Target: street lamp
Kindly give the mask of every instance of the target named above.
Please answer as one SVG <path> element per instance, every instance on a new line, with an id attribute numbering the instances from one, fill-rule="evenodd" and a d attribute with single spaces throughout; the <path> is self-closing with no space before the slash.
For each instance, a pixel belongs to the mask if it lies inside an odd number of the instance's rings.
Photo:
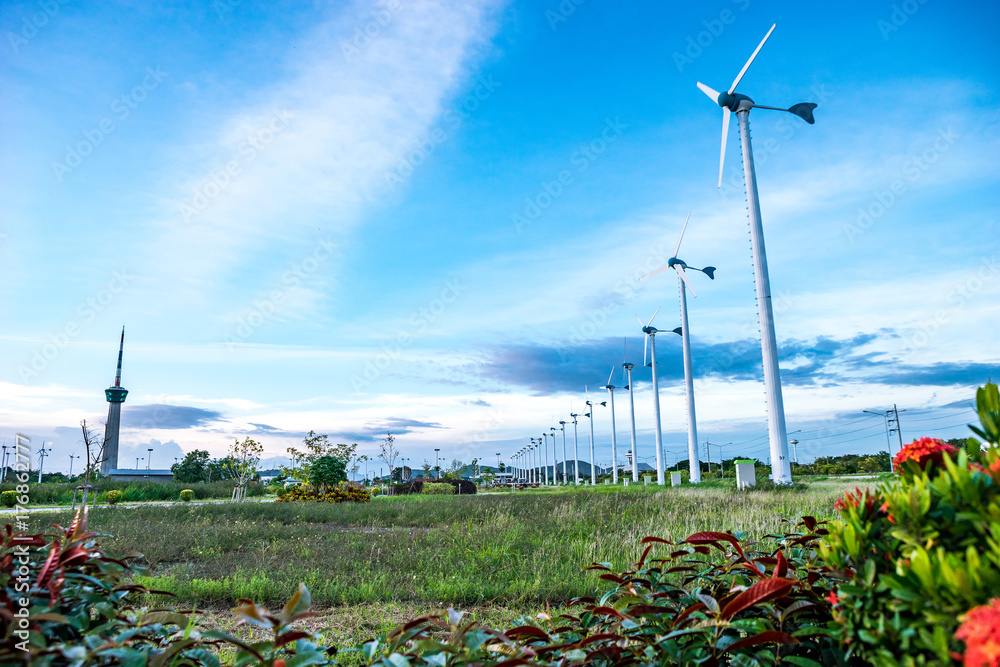
<path id="1" fill-rule="evenodd" d="M 72 477 L 73 463 L 75 458 L 80 458 L 80 455 L 75 455 L 71 454 L 69 455 L 70 461 L 69 478 L 72 479 Z"/>
<path id="2" fill-rule="evenodd" d="M 143 457 L 137 457 L 136 460 L 136 464 L 135 469 L 138 470 L 139 470 L 139 462 L 145 458 Z"/>
<path id="3" fill-rule="evenodd" d="M 440 475 L 439 456 L 440 448 L 435 448 L 435 467 L 438 479 Z"/>
<path id="4" fill-rule="evenodd" d="M 151 462 L 151 456 L 153 449 L 154 448 L 148 448 L 149 456 L 148 454 L 147 465 L 147 470 L 151 469 L 150 468 Z"/>
<path id="5" fill-rule="evenodd" d="M 2 458 L 0 458 L 0 484 L 4 481 L 7 465 L 6 466 L 7 458 L 7 451 L 8 447 L 5 443 L 6 437 L 4 440 L 2 447 Z"/>

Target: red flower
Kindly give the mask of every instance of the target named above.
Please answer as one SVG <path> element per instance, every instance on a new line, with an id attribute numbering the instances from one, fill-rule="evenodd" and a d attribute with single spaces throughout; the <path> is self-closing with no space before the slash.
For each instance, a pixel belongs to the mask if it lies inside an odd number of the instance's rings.
<path id="1" fill-rule="evenodd" d="M 925 437 L 914 441 L 903 447 L 893 460 L 894 468 L 898 468 L 907 460 L 914 461 L 920 468 L 925 469 L 931 464 L 939 467 L 942 463 L 944 453 L 951 455 L 958 453 L 958 449 L 938 439 Z"/>
<path id="2" fill-rule="evenodd" d="M 828 595 L 823 598 L 832 604 L 830 605 L 835 608 L 838 606 L 839 600 L 839 596 L 832 590 Z"/>
<path id="3" fill-rule="evenodd" d="M 966 613 L 962 619 L 962 623 L 955 635 L 956 639 L 964 641 L 966 645 L 966 650 L 963 663 L 966 667 L 1000 667 L 1000 599 L 992 599 L 989 604 L 976 607 Z"/>

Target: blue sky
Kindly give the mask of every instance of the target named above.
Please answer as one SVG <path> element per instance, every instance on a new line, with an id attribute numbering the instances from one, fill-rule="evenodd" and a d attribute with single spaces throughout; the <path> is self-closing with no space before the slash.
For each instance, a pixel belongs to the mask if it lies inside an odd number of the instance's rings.
<path id="1" fill-rule="evenodd" d="M 772 23 L 778 26 L 739 88 L 763 105 L 817 101 L 816 125 L 760 109 L 751 119 L 790 431 L 801 430 L 799 457 L 885 448 L 884 427 L 860 411 L 904 407 L 903 435 L 965 436 L 973 388 L 1000 373 L 995 333 L 1000 310 L 999 139 L 994 31 L 1000 9 L 972 2 L 846 3 L 834 7 L 738 1 L 689 3 L 532 2 L 174 3 L 162 7 L 52 3 L 2 5 L 2 158 L 0 434 L 54 443 L 50 466 L 67 469 L 83 417 L 96 426 L 107 413 L 102 391 L 113 379 L 118 331 L 126 323 L 122 464 L 154 447 L 154 468 L 198 446 L 221 456 L 233 438 L 256 437 L 273 460 L 311 428 L 372 451 L 378 434 L 390 429 L 413 462 L 441 454 L 466 460 L 512 451 L 568 415 L 621 363 L 624 338 L 634 363 L 642 343 L 635 314 L 670 330 L 679 323 L 676 279 L 668 273 L 637 279 L 668 260 L 686 213 L 693 212 L 681 255 L 693 265 L 719 267 L 715 282 L 697 273 L 690 308 L 701 441 L 733 442 L 732 452 L 764 457 L 764 404 L 738 135 L 731 127 L 723 188 L 716 188 L 721 112 L 694 85 L 726 87 Z M 660 337 L 665 447 L 681 453 L 686 439 L 679 340 Z M 645 370 L 636 376 L 640 457 L 652 456 L 651 392 Z M 610 417 L 595 413 L 599 460 L 610 460 Z M 619 441 L 628 439 L 624 396 L 617 395 Z"/>

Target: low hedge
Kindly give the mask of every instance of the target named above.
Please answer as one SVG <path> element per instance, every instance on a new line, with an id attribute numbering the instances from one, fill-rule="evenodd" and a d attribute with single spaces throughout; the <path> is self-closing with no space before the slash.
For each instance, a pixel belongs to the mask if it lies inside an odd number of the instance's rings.
<path id="1" fill-rule="evenodd" d="M 454 495 L 456 490 L 450 485 L 445 483 L 427 482 L 423 484 L 422 492 L 420 493 L 430 495 Z"/>
<path id="2" fill-rule="evenodd" d="M 331 487 L 322 493 L 311 487 L 297 486 L 288 489 L 278 497 L 277 502 L 331 502 L 335 503 L 346 502 L 370 502 L 371 496 L 367 489 L 360 484 L 349 482 L 341 482 L 335 487 Z"/>

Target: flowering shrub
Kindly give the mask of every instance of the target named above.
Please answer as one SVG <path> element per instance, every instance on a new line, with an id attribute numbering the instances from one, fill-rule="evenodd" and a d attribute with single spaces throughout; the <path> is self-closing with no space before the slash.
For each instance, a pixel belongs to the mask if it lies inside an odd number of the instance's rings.
<path id="1" fill-rule="evenodd" d="M 822 560 L 845 580 L 837 589 L 835 616 L 837 632 L 850 657 L 872 665 L 952 665 L 953 656 L 962 654 L 962 641 L 969 631 L 959 632 L 959 618 L 968 611 L 988 604 L 1000 589 L 1000 448 L 994 445 L 983 449 L 979 441 L 971 438 L 965 450 L 952 447 L 936 439 L 922 438 L 904 447 L 895 459 L 898 477 L 875 491 L 849 493 L 836 504 L 842 520 L 833 525 L 820 550 Z M 979 391 L 981 415 L 990 411 L 981 399 L 996 395 L 995 384 Z M 991 432 L 985 420 L 980 435 Z"/>
<path id="2" fill-rule="evenodd" d="M 306 488 L 301 486 L 291 487 L 280 494 L 277 500 L 283 502 L 370 502 L 372 496 L 364 486 L 354 482 L 341 482 L 335 487 L 329 487 L 322 493 L 312 488 Z"/>
<path id="3" fill-rule="evenodd" d="M 0 503 L 7 507 L 14 507 L 17 503 L 18 493 L 14 490 L 9 490 L 0 492 Z"/>
<path id="4" fill-rule="evenodd" d="M 111 490 L 106 493 L 105 498 L 106 502 L 110 505 L 115 505 L 122 500 L 123 495 L 121 491 L 117 490 Z"/>
<path id="5" fill-rule="evenodd" d="M 963 617 L 961 626 L 954 637 L 966 643 L 966 650 L 963 663 L 966 667 L 1000 667 L 1000 599 L 992 599 L 989 604 L 973 608 Z"/>
<path id="6" fill-rule="evenodd" d="M 424 482 L 421 493 L 427 495 L 453 495 L 455 491 L 452 485 L 447 483 Z"/>
<path id="7" fill-rule="evenodd" d="M 180 492 L 179 497 L 181 501 L 186 502 L 191 502 L 195 497 L 195 492 L 190 489 L 185 489 Z"/>

